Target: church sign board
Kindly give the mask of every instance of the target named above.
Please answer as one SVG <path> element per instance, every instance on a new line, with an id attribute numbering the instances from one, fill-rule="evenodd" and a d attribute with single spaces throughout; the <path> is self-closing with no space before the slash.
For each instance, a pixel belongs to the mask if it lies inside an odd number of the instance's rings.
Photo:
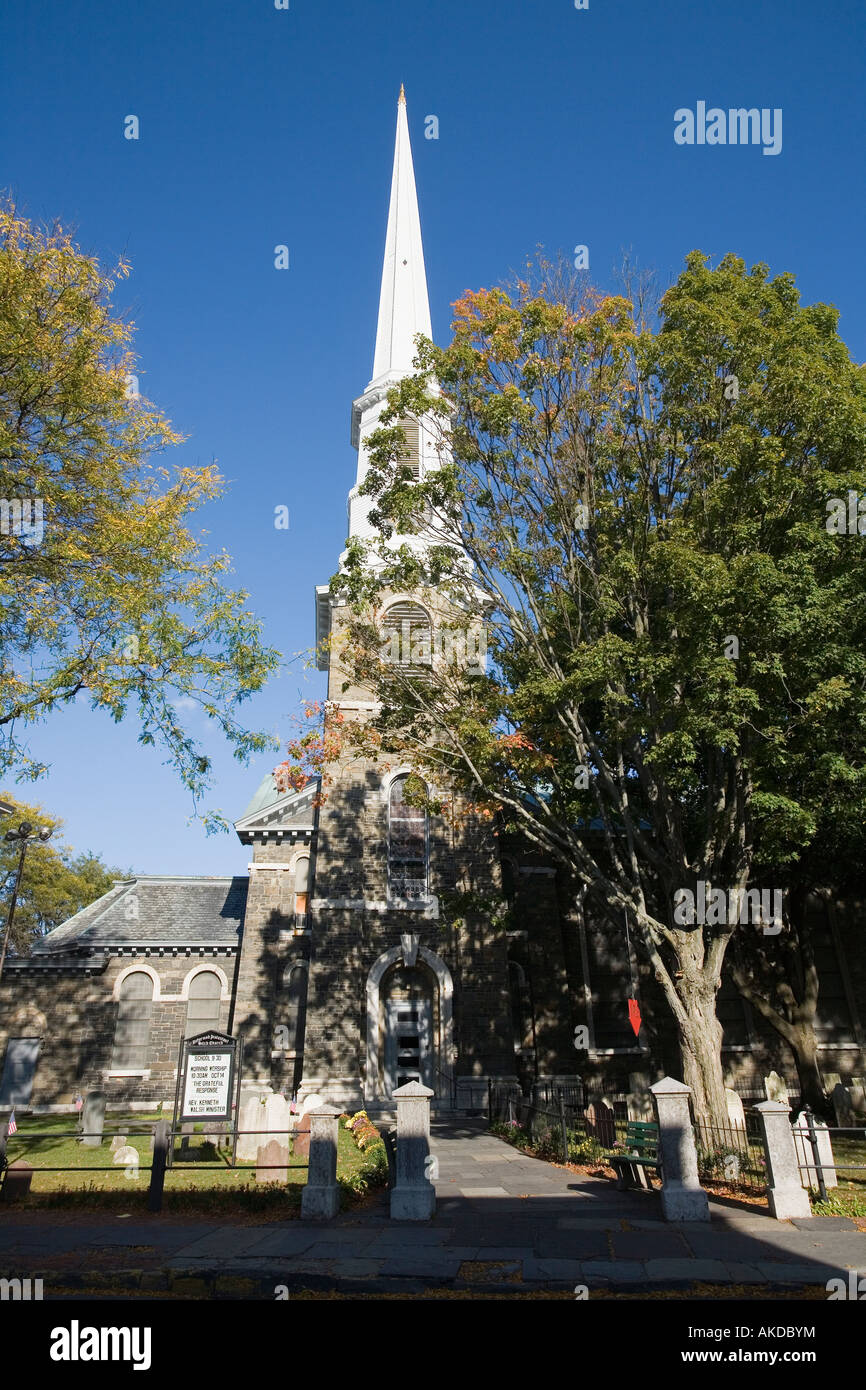
<path id="1" fill-rule="evenodd" d="M 201 1120 L 227 1120 L 231 1118 L 233 1091 L 237 1059 L 237 1040 L 226 1034 L 210 1031 L 185 1040 L 183 1048 L 181 1103 L 178 1119 L 182 1122 Z"/>

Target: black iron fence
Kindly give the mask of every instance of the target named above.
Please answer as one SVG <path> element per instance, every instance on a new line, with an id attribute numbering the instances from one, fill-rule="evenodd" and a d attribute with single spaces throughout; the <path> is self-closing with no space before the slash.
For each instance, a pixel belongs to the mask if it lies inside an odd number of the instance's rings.
<path id="1" fill-rule="evenodd" d="M 608 1155 L 625 1152 L 629 1119 L 629 1097 L 624 1093 L 604 1098 L 585 1087 L 558 1086 L 552 1082 L 534 1086 L 527 1097 L 516 1084 L 491 1083 L 489 1102 L 490 1126 L 512 1131 L 511 1138 L 524 1139 L 537 1155 L 561 1162 L 602 1163 Z M 700 1181 L 758 1193 L 766 1189 L 766 1169 L 759 1117 L 747 1112 L 744 1123 L 721 1126 L 694 1125 Z M 642 1115 L 631 1117 L 654 1121 L 652 1107 L 648 1102 Z"/>
<path id="2" fill-rule="evenodd" d="M 616 1097 L 613 1111 L 581 1086 L 557 1085 L 552 1082 L 534 1086 L 529 1096 L 523 1094 L 517 1084 L 490 1082 L 488 1108 L 489 1123 L 493 1129 L 511 1131 L 511 1139 L 524 1139 L 538 1156 L 559 1162 L 600 1163 L 607 1152 L 623 1146 L 628 1121 L 626 1097 Z"/>
<path id="3" fill-rule="evenodd" d="M 866 1127 L 829 1127 L 817 1120 L 807 1106 L 793 1130 L 802 1186 L 818 1194 L 820 1201 L 827 1201 L 839 1183 L 840 1174 L 846 1183 L 866 1185 Z"/>
<path id="4" fill-rule="evenodd" d="M 17 1148 L 38 1140 L 62 1141 L 71 1138 L 80 1141 L 91 1139 L 99 1141 L 92 1148 L 100 1147 L 103 1139 L 112 1136 L 152 1138 L 152 1159 L 150 1164 L 142 1164 L 136 1150 L 136 1160 L 125 1165 L 127 1169 L 135 1168 L 139 1174 L 149 1173 L 148 1210 L 161 1211 L 166 1171 L 186 1170 L 198 1172 L 217 1171 L 223 1172 L 284 1170 L 288 1167 L 298 1170 L 306 1170 L 309 1164 L 299 1162 L 293 1155 L 284 1162 L 261 1164 L 258 1160 L 244 1161 L 241 1168 L 236 1155 L 238 1138 L 254 1134 L 260 1136 L 263 1144 L 277 1132 L 253 1130 L 243 1131 L 231 1129 L 223 1136 L 228 1141 L 222 1154 L 217 1145 L 212 1145 L 217 1162 L 204 1162 L 199 1159 L 183 1161 L 191 1131 L 189 1122 L 173 1126 L 166 1120 L 154 1122 L 128 1123 L 118 1127 L 106 1127 L 97 1131 L 84 1131 L 79 1124 L 72 1130 L 55 1129 L 43 1131 L 19 1128 L 10 1136 L 8 1121 L 0 1122 L 0 1190 L 9 1179 L 10 1161 L 7 1153 L 10 1140 Z M 81 1173 L 88 1172 L 109 1173 L 115 1171 L 115 1164 L 32 1164 L 27 1160 L 29 1174 L 56 1172 Z M 180 1139 L 181 1162 L 177 1157 L 176 1146 Z M 118 1169 L 124 1167 L 123 1161 L 114 1160 Z M 16 1156 L 24 1160 L 27 1155 L 23 1152 Z M 202 1129 L 207 1131 L 209 1126 L 204 1122 Z"/>
<path id="5" fill-rule="evenodd" d="M 766 1190 L 766 1162 L 759 1116 L 746 1111 L 743 1124 L 733 1122 L 720 1126 L 695 1123 L 693 1127 L 697 1153 L 699 1178 L 702 1184 L 716 1184 L 745 1189 L 758 1193 Z"/>

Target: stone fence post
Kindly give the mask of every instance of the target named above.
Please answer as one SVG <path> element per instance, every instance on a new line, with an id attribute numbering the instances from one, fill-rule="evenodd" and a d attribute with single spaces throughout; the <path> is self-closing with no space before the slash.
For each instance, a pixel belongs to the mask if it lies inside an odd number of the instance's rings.
<path id="1" fill-rule="evenodd" d="M 655 1100 L 659 1129 L 659 1153 L 662 1181 L 662 1206 L 665 1219 L 672 1222 L 706 1221 L 710 1219 L 707 1195 L 699 1185 L 697 1155 L 689 1106 L 690 1088 L 669 1076 L 649 1087 Z"/>
<path id="2" fill-rule="evenodd" d="M 436 1203 L 435 1188 L 427 1176 L 430 1128 L 430 1099 L 435 1092 L 417 1082 L 411 1082 L 393 1091 L 393 1098 L 397 1104 L 396 1167 L 396 1181 L 390 1198 L 390 1217 L 396 1220 L 428 1220 L 434 1215 Z"/>
<path id="3" fill-rule="evenodd" d="M 812 1217 L 809 1196 L 802 1183 L 793 1134 L 789 1119 L 790 1110 L 787 1104 L 769 1100 L 753 1107 L 760 1117 L 767 1172 L 768 1203 L 771 1214 L 779 1220 Z"/>
<path id="4" fill-rule="evenodd" d="M 303 1219 L 326 1220 L 337 1214 L 340 1203 L 340 1196 L 336 1178 L 338 1138 L 338 1110 L 334 1107 L 324 1105 L 309 1113 L 311 1127 L 309 1153 L 308 1179 L 302 1194 L 301 1214 Z"/>

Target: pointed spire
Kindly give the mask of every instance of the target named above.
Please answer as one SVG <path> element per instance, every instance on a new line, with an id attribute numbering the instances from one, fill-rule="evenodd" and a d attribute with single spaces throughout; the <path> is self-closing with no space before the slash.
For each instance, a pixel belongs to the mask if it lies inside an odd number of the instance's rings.
<path id="1" fill-rule="evenodd" d="M 431 338 L 432 332 L 420 224 L 404 89 L 401 84 L 398 106 L 395 150 L 373 373 L 370 385 L 410 374 L 415 353 L 414 336 L 419 333 Z"/>

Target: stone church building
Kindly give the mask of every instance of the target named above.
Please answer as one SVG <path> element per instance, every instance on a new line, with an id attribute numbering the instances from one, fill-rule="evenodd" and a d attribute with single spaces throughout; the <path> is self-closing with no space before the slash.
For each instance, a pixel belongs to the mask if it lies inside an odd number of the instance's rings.
<path id="1" fill-rule="evenodd" d="M 339 761 L 321 805 L 316 781 L 299 791 L 281 792 L 268 774 L 234 828 L 249 852 L 249 876 L 232 878 L 143 876 L 124 881 L 39 941 L 27 957 L 9 956 L 0 985 L 0 1110 L 70 1106 L 76 1094 L 100 1088 L 110 1104 L 147 1107 L 173 1099 L 180 1040 L 212 1028 L 243 1036 L 245 1084 L 300 1095 L 314 1092 L 346 1108 L 387 1109 L 393 1089 L 414 1078 L 432 1087 L 440 1109 L 484 1106 L 489 1079 L 584 1082 L 608 1095 L 631 1091 L 678 1067 L 676 1051 L 646 969 L 629 955 L 625 935 L 592 907 L 592 894 L 575 903 L 556 871 L 530 850 L 494 834 L 489 824 L 464 819 L 456 836 L 447 821 L 405 803 L 406 768 L 383 769 L 354 757 Z M 348 497 L 349 536 L 369 536 L 368 501 L 358 493 L 366 471 L 365 438 L 377 422 L 389 387 L 412 370 L 415 335 L 432 333 L 405 99 L 401 91 L 372 379 L 352 407 L 352 442 L 358 453 L 357 480 Z M 811 906 L 822 984 L 817 1031 L 825 1075 L 863 1075 L 866 966 L 856 948 L 857 910 L 819 898 Z M 797 1083 L 790 1053 L 725 982 L 720 999 L 728 1080 L 748 1095 L 772 1066 Z M 446 924 L 441 895 L 456 891 L 503 899 L 509 909 L 505 928 L 480 913 Z M 335 656 L 328 674 L 328 701 L 348 719 L 370 706 L 364 690 L 348 689 Z M 437 463 L 424 421 L 405 425 L 412 465 L 419 476 Z M 339 629 L 342 613 L 324 584 L 315 589 L 317 643 Z M 383 617 L 386 627 L 419 616 L 412 594 L 393 594 Z M 645 1025 L 636 1039 L 626 1014 L 631 979 L 636 977 Z M 583 1024 L 589 1047 L 575 1052 L 574 1033 Z"/>

